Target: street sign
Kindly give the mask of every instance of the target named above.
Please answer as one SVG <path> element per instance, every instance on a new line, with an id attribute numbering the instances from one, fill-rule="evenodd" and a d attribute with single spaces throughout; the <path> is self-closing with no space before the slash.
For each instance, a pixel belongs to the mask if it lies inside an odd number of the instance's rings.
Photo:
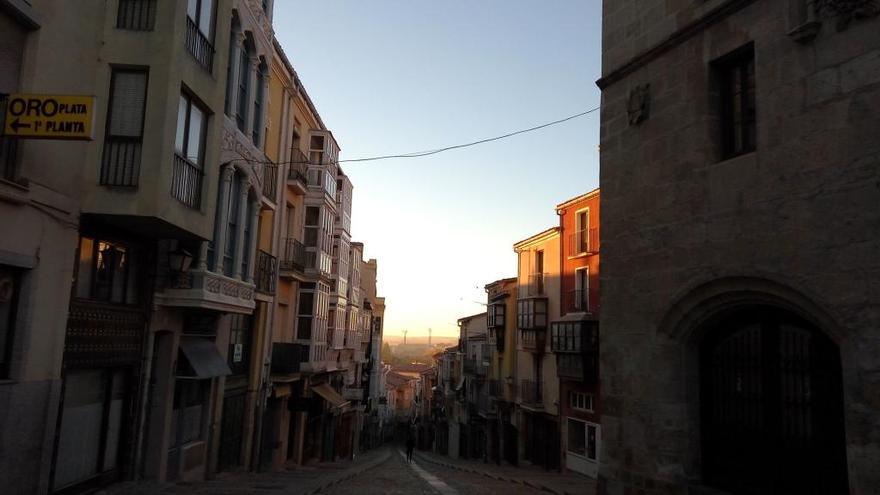
<path id="1" fill-rule="evenodd" d="M 91 140 L 93 136 L 94 110 L 95 97 L 91 96 L 71 95 L 55 95 L 11 94 L 6 101 L 5 123 L 3 129 L 3 135 L 25 138 L 48 139 Z"/>

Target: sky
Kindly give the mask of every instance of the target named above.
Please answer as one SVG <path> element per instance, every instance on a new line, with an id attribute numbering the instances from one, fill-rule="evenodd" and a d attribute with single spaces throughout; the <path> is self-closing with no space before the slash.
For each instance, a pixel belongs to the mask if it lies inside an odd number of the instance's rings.
<path id="1" fill-rule="evenodd" d="M 342 148 L 340 160 L 427 150 L 487 138 L 553 121 L 600 106 L 600 93 L 594 82 L 600 77 L 601 4 L 600 0 L 325 0 L 317 1 L 275 0 L 273 25 L 277 36 L 322 117 Z M 386 298 L 385 334 L 408 334 L 458 335 L 456 319 L 484 311 L 486 283 L 517 275 L 513 244 L 558 223 L 554 205 L 598 187 L 599 112 L 558 125 L 495 142 L 425 157 L 341 164 L 354 185 L 352 239 L 365 243 L 365 257 L 378 259 L 378 294 Z"/>

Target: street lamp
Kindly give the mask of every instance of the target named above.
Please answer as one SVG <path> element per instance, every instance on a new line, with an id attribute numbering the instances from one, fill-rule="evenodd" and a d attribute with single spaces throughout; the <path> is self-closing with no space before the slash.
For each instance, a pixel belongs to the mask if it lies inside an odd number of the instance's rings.
<path id="1" fill-rule="evenodd" d="M 187 271 L 191 264 L 193 257 L 189 252 L 179 247 L 178 248 L 168 253 L 168 260 L 169 268 L 173 271 L 179 273 Z"/>

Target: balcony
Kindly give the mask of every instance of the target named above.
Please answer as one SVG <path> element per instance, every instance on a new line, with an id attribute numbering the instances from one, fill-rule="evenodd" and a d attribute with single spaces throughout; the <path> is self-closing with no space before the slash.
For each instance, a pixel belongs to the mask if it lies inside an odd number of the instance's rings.
<path id="1" fill-rule="evenodd" d="M 303 273 L 306 266 L 306 253 L 304 245 L 298 240 L 292 237 L 283 238 L 282 245 L 282 256 L 279 265 L 282 276 L 290 277 L 295 272 Z"/>
<path id="2" fill-rule="evenodd" d="M 214 53 L 213 45 L 201 31 L 196 23 L 187 15 L 187 20 L 185 44 L 188 50 L 193 56 L 199 64 L 209 72 L 211 72 L 212 68 Z"/>
<path id="3" fill-rule="evenodd" d="M 544 352 L 546 345 L 546 330 L 540 329 L 524 329 L 520 331 L 520 341 L 521 345 L 524 350 L 539 353 Z"/>
<path id="4" fill-rule="evenodd" d="M 308 163 L 308 159 L 300 150 L 293 148 L 291 152 L 290 162 L 288 167 L 287 180 L 287 184 L 298 194 L 304 195 L 307 190 L 307 181 L 306 172 Z"/>
<path id="5" fill-rule="evenodd" d="M 149 31 L 153 30 L 155 25 L 156 9 L 157 0 L 120 0 L 117 15 L 116 27 L 119 29 L 142 31 Z"/>
<path id="6" fill-rule="evenodd" d="M 557 375 L 561 378 L 565 378 L 584 382 L 590 384 L 597 383 L 598 377 L 599 327 L 597 321 L 575 321 L 571 322 L 554 322 L 551 327 L 551 348 L 557 357 Z"/>
<path id="7" fill-rule="evenodd" d="M 175 153 L 174 158 L 171 195 L 187 206 L 194 209 L 199 209 L 201 202 L 201 196 L 203 172 L 200 166 Z"/>
<path id="8" fill-rule="evenodd" d="M 347 387 L 343 387 L 342 392 L 342 397 L 347 400 L 354 401 L 359 401 L 363 400 L 364 396 L 364 390 L 361 388 Z"/>
<path id="9" fill-rule="evenodd" d="M 100 185 L 127 187 L 138 187 L 141 155 L 142 137 L 107 136 L 105 140 L 100 173 Z"/>
<path id="10" fill-rule="evenodd" d="M 545 285 L 546 273 L 534 273 L 528 276 L 528 280 L 527 295 L 532 296 L 541 296 L 545 295 Z"/>
<path id="11" fill-rule="evenodd" d="M 227 312 L 251 314 L 255 306 L 254 295 L 255 286 L 242 280 L 205 270 L 190 270 L 183 273 L 172 275 L 166 287 L 160 292 L 156 294 L 156 303 L 165 306 L 199 308 Z"/>
<path id="12" fill-rule="evenodd" d="M 274 204 L 277 202 L 277 198 L 278 166 L 271 163 L 265 163 L 263 170 L 263 180 L 262 193 L 265 198 Z"/>
<path id="13" fill-rule="evenodd" d="M 543 385 L 540 381 L 524 380 L 520 380 L 520 399 L 522 404 L 534 408 L 543 408 Z"/>
<path id="14" fill-rule="evenodd" d="M 566 310 L 566 313 L 575 312 L 590 312 L 591 310 L 589 302 L 589 289 L 576 289 L 565 294 L 564 306 Z"/>
<path id="15" fill-rule="evenodd" d="M 270 254 L 262 250 L 258 250 L 256 258 L 255 275 L 256 290 L 264 294 L 274 295 L 276 290 L 277 262 L 276 258 Z"/>
<path id="16" fill-rule="evenodd" d="M 546 329 L 547 323 L 547 297 L 530 298 L 517 300 L 517 320 L 518 328 L 522 330 Z"/>
<path id="17" fill-rule="evenodd" d="M 568 235 L 567 251 L 566 256 L 571 257 L 596 254 L 599 252 L 599 228 L 591 228 L 589 229 L 582 229 Z"/>
<path id="18" fill-rule="evenodd" d="M 276 374 L 287 374 L 300 372 L 302 364 L 309 361 L 310 349 L 309 345 L 289 343 L 282 343 L 276 342 L 272 344 L 271 373 Z"/>

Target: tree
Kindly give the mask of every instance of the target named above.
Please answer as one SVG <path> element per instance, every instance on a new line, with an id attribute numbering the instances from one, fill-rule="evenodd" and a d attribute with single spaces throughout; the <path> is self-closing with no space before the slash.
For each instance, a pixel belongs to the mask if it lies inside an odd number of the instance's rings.
<path id="1" fill-rule="evenodd" d="M 394 355 L 388 342 L 384 342 L 382 347 L 381 356 L 381 361 L 385 363 L 391 364 L 394 359 Z"/>

